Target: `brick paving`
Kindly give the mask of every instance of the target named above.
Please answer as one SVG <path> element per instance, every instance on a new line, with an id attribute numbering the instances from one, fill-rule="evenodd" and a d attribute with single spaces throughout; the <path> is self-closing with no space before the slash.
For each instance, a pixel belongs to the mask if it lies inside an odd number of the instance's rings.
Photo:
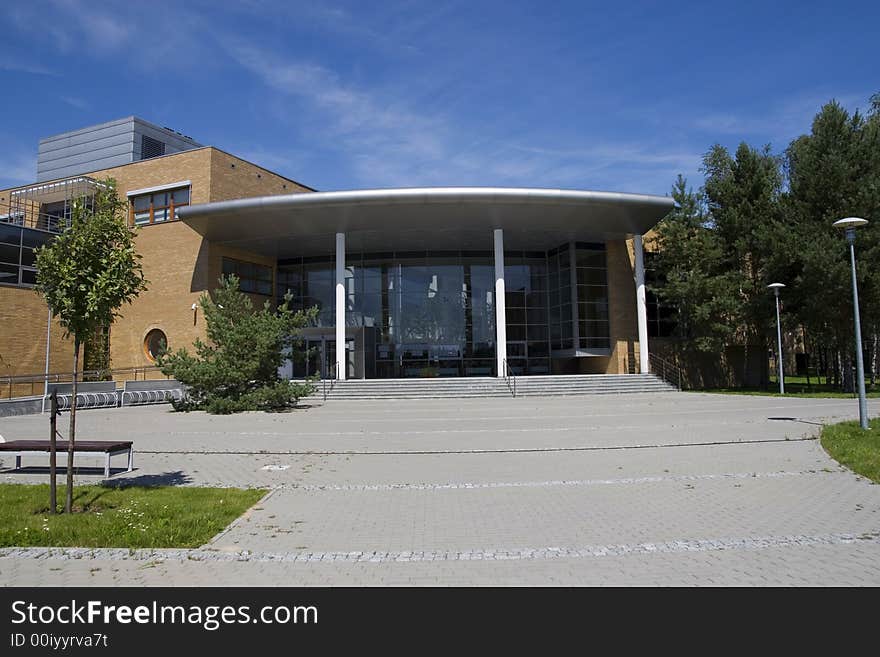
<path id="1" fill-rule="evenodd" d="M 0 551 L 0 578 L 5 584 L 354 585 L 626 584 L 633 585 L 880 585 L 880 487 L 850 473 L 829 458 L 815 439 L 822 423 L 854 418 L 854 400 L 790 399 L 671 393 L 560 398 L 415 400 L 379 402 L 334 401 L 284 414 L 249 414 L 227 417 L 171 413 L 163 406 L 87 411 L 77 417 L 81 437 L 135 440 L 135 472 L 113 476 L 118 482 L 266 487 L 273 493 L 201 549 L 148 551 L 11 549 Z M 43 437 L 47 423 L 45 416 L 0 418 L 0 432 L 7 440 Z M 39 459 L 26 459 L 23 473 L 0 469 L 0 482 L 46 481 Z M 77 476 L 79 482 L 100 482 L 103 473 L 90 468 Z M 880 412 L 878 400 L 868 400 L 872 416 Z"/>

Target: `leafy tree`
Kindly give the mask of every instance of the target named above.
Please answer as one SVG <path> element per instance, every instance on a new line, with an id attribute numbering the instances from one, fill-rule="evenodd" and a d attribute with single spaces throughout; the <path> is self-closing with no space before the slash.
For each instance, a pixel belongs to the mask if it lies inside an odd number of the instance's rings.
<path id="1" fill-rule="evenodd" d="M 715 144 L 704 157 L 703 165 L 706 176 L 705 193 L 710 222 L 723 246 L 723 268 L 736 284 L 738 297 L 736 322 L 741 334 L 739 338 L 746 350 L 744 362 L 744 380 L 748 380 L 748 346 L 757 343 L 765 352 L 773 319 L 771 300 L 766 287 L 771 281 L 768 274 L 774 251 L 779 240 L 783 236 L 781 204 L 782 176 L 779 158 L 772 156 L 769 145 L 759 150 L 741 143 L 733 157 L 721 146 Z"/>
<path id="2" fill-rule="evenodd" d="M 188 387 L 187 398 L 174 406 L 179 410 L 205 410 L 210 413 L 225 414 L 250 410 L 278 410 L 295 405 L 298 399 L 315 391 L 311 383 L 294 383 L 280 379 L 278 372 L 288 351 L 292 352 L 301 342 L 299 335 L 302 328 L 314 322 L 318 308 L 294 312 L 289 307 L 290 296 L 274 311 L 268 302 L 256 312 L 249 296 L 240 291 L 238 277 L 230 276 L 220 278 L 220 285 L 212 297 L 204 293 L 200 300 L 207 325 L 207 343 L 197 339 L 194 344 L 195 355 L 184 349 L 160 357 L 159 364 L 165 374 L 172 376 Z"/>
<path id="3" fill-rule="evenodd" d="M 651 250 L 655 251 L 654 261 L 658 271 L 662 272 L 663 283 L 651 289 L 663 303 L 675 309 L 677 337 L 682 338 L 684 348 L 703 352 L 720 351 L 732 338 L 736 323 L 730 319 L 736 316 L 735 279 L 723 268 L 724 248 L 717 232 L 707 225 L 704 200 L 701 194 L 688 187 L 685 179 L 680 174 L 672 189 L 672 196 L 678 205 L 655 229 Z"/>
<path id="4" fill-rule="evenodd" d="M 858 233 L 857 251 L 861 265 L 858 270 L 863 327 L 869 346 L 873 341 L 875 352 L 880 321 L 880 272 L 868 264 L 880 258 L 880 151 L 880 116 L 877 111 L 879 96 L 874 96 L 874 110 L 865 118 L 857 112 L 851 115 L 838 103 L 833 101 L 823 106 L 813 121 L 811 132 L 794 140 L 785 153 L 790 190 L 786 200 L 787 213 L 791 218 L 789 229 L 795 248 L 789 249 L 793 272 L 792 309 L 815 343 L 826 347 L 833 356 L 834 370 L 842 369 L 844 385 L 850 387 L 849 367 L 840 367 L 851 362 L 853 354 L 852 304 L 849 260 L 842 232 L 832 227 L 834 220 L 849 216 L 860 216 L 874 220 Z"/>
<path id="5" fill-rule="evenodd" d="M 853 356 L 852 303 L 849 261 L 842 232 L 832 227 L 834 220 L 849 216 L 868 217 L 870 224 L 858 232 L 859 284 L 863 334 L 873 377 L 880 363 L 880 269 L 871 265 L 880 261 L 880 94 L 874 94 L 868 114 L 850 114 L 834 100 L 822 107 L 813 121 L 811 132 L 792 141 L 782 158 L 773 155 L 768 146 L 758 150 L 742 143 L 733 155 L 720 145 L 713 146 L 703 158 L 704 185 L 698 193 L 689 190 L 680 175 L 672 190 L 678 206 L 656 229 L 658 287 L 652 291 L 678 312 L 679 332 L 686 348 L 712 352 L 731 342 L 765 345 L 773 340 L 775 321 L 773 295 L 766 290 L 767 283 L 785 282 L 783 323 L 802 330 L 810 352 L 829 353 L 825 363 L 844 373 L 844 385 L 851 385 L 847 364 Z"/>
<path id="6" fill-rule="evenodd" d="M 81 344 L 101 328 L 110 325 L 124 303 L 131 303 L 146 286 L 140 262 L 134 246 L 134 232 L 128 225 L 126 204 L 117 196 L 115 181 L 108 179 L 98 184 L 93 199 L 83 198 L 74 201 L 71 226 L 54 240 L 36 251 L 37 281 L 36 289 L 44 296 L 51 311 L 65 331 L 65 336 L 73 336 L 73 368 L 68 450 L 65 512 L 70 513 L 72 509 L 73 477 L 73 457 L 75 445 L 77 378 Z M 55 508 L 53 498 L 51 508 Z"/>

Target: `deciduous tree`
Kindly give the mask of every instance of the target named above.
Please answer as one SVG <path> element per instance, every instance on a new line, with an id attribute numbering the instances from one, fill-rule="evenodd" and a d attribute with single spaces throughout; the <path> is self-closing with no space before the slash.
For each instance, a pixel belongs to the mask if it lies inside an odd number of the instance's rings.
<path id="1" fill-rule="evenodd" d="M 126 205 L 117 195 L 115 181 L 108 179 L 98 184 L 94 196 L 77 199 L 73 205 L 71 226 L 51 242 L 36 251 L 37 280 L 36 289 L 44 296 L 53 315 L 57 318 L 65 333 L 73 338 L 73 356 L 72 389 L 69 426 L 65 512 L 72 512 L 73 476 L 73 460 L 76 434 L 77 386 L 80 346 L 101 327 L 111 325 L 123 304 L 132 302 L 146 286 L 139 255 L 135 250 L 133 229 L 128 226 Z"/>

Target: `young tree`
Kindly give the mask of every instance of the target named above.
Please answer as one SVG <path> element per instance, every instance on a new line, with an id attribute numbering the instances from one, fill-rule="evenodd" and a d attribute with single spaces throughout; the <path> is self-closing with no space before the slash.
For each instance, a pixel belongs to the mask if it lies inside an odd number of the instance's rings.
<path id="1" fill-rule="evenodd" d="M 230 276 L 220 278 L 220 287 L 214 292 L 213 299 L 207 294 L 202 295 L 200 302 L 206 320 L 208 342 L 194 341 L 195 356 L 183 348 L 172 354 L 163 354 L 159 360 L 163 373 L 172 376 L 188 387 L 186 400 L 174 406 L 180 410 L 206 410 L 210 413 L 224 414 L 250 410 L 278 410 L 295 405 L 298 399 L 315 391 L 310 383 L 297 384 L 281 379 L 278 372 L 286 356 L 301 343 L 300 330 L 314 322 L 318 308 L 294 312 L 289 307 L 289 297 L 274 311 L 268 301 L 256 312 L 249 296 L 240 291 L 238 277 Z"/>
<path id="2" fill-rule="evenodd" d="M 128 225 L 126 204 L 117 197 L 115 180 L 108 179 L 98 184 L 93 199 L 81 198 L 74 202 L 71 226 L 51 242 L 36 251 L 37 281 L 36 289 L 44 296 L 51 311 L 65 331 L 65 335 L 73 337 L 73 367 L 68 450 L 65 512 L 72 512 L 73 474 L 73 458 L 75 443 L 78 365 L 81 345 L 101 327 L 110 325 L 124 303 L 131 303 L 146 286 L 139 257 L 135 250 L 132 230 Z"/>

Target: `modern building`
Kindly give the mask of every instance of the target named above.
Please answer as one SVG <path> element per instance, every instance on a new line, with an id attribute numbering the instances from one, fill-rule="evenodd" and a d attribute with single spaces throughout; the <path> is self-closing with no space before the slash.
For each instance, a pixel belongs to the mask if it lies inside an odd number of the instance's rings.
<path id="1" fill-rule="evenodd" d="M 674 205 L 669 197 L 586 191 L 468 187 L 319 192 L 213 147 L 199 146 L 190 140 L 188 149 L 144 159 L 133 150 L 127 162 L 86 170 L 68 170 L 70 175 L 0 192 L 0 375 L 36 374 L 50 371 L 68 371 L 71 352 L 58 327 L 47 321 L 47 308 L 32 288 L 35 279 L 33 250 L 66 226 L 72 199 L 88 194 L 108 176 L 116 179 L 119 193 L 126 198 L 149 287 L 110 328 L 110 351 L 113 368 L 149 366 L 163 341 L 172 350 L 204 337 L 205 323 L 196 304 L 201 294 L 214 288 L 222 273 L 235 273 L 256 301 L 276 303 L 289 293 L 296 308 L 319 307 L 317 323 L 304 331 L 313 355 L 305 362 L 289 361 L 285 371 L 293 378 L 319 373 L 344 378 L 453 377 L 577 373 L 621 373 L 647 371 L 648 318 L 645 302 L 642 238 Z M 135 118 L 67 133 L 75 136 L 119 125 L 150 125 Z M 84 165 L 104 160 L 86 149 L 78 154 Z"/>
<path id="2" fill-rule="evenodd" d="M 161 127 L 134 116 L 80 129 L 41 139 L 39 143 L 36 180 L 40 182 L 68 177 L 197 148 L 202 146 L 189 137 L 166 127 Z"/>

